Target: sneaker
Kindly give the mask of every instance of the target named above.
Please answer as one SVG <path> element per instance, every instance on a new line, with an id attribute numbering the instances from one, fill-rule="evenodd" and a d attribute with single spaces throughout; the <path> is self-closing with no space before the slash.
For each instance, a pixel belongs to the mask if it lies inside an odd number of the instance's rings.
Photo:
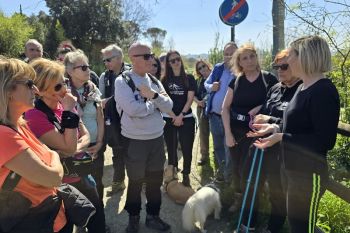
<path id="1" fill-rule="evenodd" d="M 145 223 L 146 227 L 159 231 L 163 232 L 166 231 L 170 230 L 170 225 L 163 221 L 159 216 L 155 215 L 147 215 L 146 217 L 146 221 Z"/>
<path id="2" fill-rule="evenodd" d="M 188 187 L 192 186 L 190 184 L 190 180 L 189 175 L 185 175 L 184 173 L 183 177 L 182 184 L 187 187 Z"/>
<path id="3" fill-rule="evenodd" d="M 129 221 L 128 225 L 126 229 L 126 233 L 137 233 L 139 230 L 139 224 L 140 216 L 138 215 L 134 215 L 136 216 L 129 216 Z"/>
<path id="4" fill-rule="evenodd" d="M 114 194 L 120 192 L 118 191 L 123 191 L 126 187 L 124 181 L 121 181 L 117 182 L 112 182 L 111 188 L 112 186 L 112 190 L 107 192 L 107 196 L 112 196 Z"/>
<path id="5" fill-rule="evenodd" d="M 247 233 L 253 233 L 255 232 L 255 228 L 248 228 L 248 232 L 247 230 L 247 227 L 245 225 L 241 224 L 237 232 L 237 230 L 234 230 L 234 233 L 244 233 L 249 232 Z"/>

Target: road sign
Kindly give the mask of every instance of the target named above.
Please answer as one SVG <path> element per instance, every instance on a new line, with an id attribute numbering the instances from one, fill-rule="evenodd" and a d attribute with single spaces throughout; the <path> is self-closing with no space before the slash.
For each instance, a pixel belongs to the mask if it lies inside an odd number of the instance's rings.
<path id="1" fill-rule="evenodd" d="M 242 22 L 246 17 L 249 9 L 246 0 L 225 0 L 221 5 L 219 9 L 219 14 L 220 18 L 223 22 L 224 23 L 231 26 L 234 26 Z"/>

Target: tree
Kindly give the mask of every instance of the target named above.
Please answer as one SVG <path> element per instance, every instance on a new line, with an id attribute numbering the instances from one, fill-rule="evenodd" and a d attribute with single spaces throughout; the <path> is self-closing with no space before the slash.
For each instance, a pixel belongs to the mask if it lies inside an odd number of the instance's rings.
<path id="1" fill-rule="evenodd" d="M 6 17 L 1 11 L 0 14 L 0 54 L 10 57 L 18 57 L 24 50 L 24 46 L 25 42 L 29 39 L 32 34 L 33 30 L 27 22 L 25 17 L 19 14 L 15 14 L 10 17 Z"/>
<path id="2" fill-rule="evenodd" d="M 274 58 L 278 51 L 280 51 L 285 48 L 284 33 L 284 27 L 285 13 L 285 9 L 284 0 L 273 0 L 272 9 L 273 29 L 273 45 L 272 58 Z"/>
<path id="3" fill-rule="evenodd" d="M 150 27 L 152 28 L 148 28 L 143 34 L 144 36 L 150 40 L 152 48 L 157 48 L 161 50 L 163 49 L 163 42 L 167 33 L 167 31 L 156 27 Z"/>
<path id="4" fill-rule="evenodd" d="M 223 45 L 222 41 L 220 44 L 220 33 L 218 32 L 216 32 L 214 42 L 214 47 L 209 50 L 209 62 L 214 65 L 218 63 L 223 61 Z"/>

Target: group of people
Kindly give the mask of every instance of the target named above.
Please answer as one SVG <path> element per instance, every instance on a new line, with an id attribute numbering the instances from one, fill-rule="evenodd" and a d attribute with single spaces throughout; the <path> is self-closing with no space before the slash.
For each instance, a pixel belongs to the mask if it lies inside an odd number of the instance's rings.
<path id="1" fill-rule="evenodd" d="M 25 46 L 26 62 L 11 58 L 0 57 L 1 108 L 0 115 L 0 136 L 4 138 L 0 143 L 1 148 L 6 148 L 0 158 L 0 184 L 4 184 L 11 170 L 22 177 L 15 189 L 31 201 L 33 207 L 40 205 L 47 196 L 55 195 L 61 182 L 70 184 L 86 196 L 97 209 L 86 226 L 89 232 L 110 232 L 105 223 L 103 197 L 104 187 L 102 182 L 105 150 L 106 150 L 104 109 L 110 100 L 115 100 L 115 106 L 120 116 L 121 136 L 121 146 L 112 146 L 114 171 L 111 195 L 126 188 L 124 177 L 128 176 L 127 195 L 125 209 L 129 215 L 129 222 L 125 232 L 134 233 L 139 231 L 141 204 L 141 190 L 145 185 L 146 205 L 146 226 L 161 232 L 169 231 L 171 226 L 160 218 L 161 198 L 161 188 L 166 157 L 164 143 L 166 144 L 168 165 L 172 165 L 176 172 L 182 171 L 182 185 L 190 186 L 193 142 L 195 137 L 196 117 L 199 127 L 201 156 L 196 163 L 203 166 L 209 161 L 209 134 L 212 134 L 217 169 L 215 181 L 234 186 L 234 198 L 229 210 L 233 212 L 240 210 L 247 180 L 256 148 L 265 152 L 259 184 L 260 191 L 268 181 L 271 206 L 270 220 L 262 232 L 280 232 L 287 218 L 291 232 L 314 232 L 317 207 L 324 190 L 327 179 L 327 152 L 334 146 L 339 115 L 339 98 L 336 88 L 324 74 L 331 69 L 331 55 L 327 42 L 319 36 L 307 36 L 292 42 L 289 48 L 277 54 L 273 62 L 278 78 L 272 73 L 261 70 L 256 49 L 249 43 L 239 47 L 233 42 L 226 43 L 223 51 L 224 61 L 212 67 L 206 60 L 198 60 L 195 65 L 196 80 L 193 75 L 186 73 L 184 62 L 179 52 L 172 50 L 156 58 L 148 45 L 136 42 L 129 47 L 128 54 L 131 64 L 125 63 L 122 49 L 113 43 L 100 51 L 106 68 L 99 78 L 91 69 L 87 56 L 69 42 L 62 42 L 58 49 L 57 61 L 42 58 L 43 48 L 37 40 L 29 40 Z M 247 202 L 238 232 L 255 231 L 259 208 L 259 194 L 251 216 L 248 216 L 251 203 Z M 73 224 L 65 214 L 62 204 L 48 232 L 73 232 Z M 67 168 L 68 159 L 80 160 L 88 157 L 93 160 L 92 169 L 85 174 Z M 178 142 L 183 155 L 183 168 L 178 167 Z M 192 112 L 191 106 L 194 101 L 197 105 L 197 113 Z M 248 198 L 253 195 L 252 189 L 248 188 Z"/>

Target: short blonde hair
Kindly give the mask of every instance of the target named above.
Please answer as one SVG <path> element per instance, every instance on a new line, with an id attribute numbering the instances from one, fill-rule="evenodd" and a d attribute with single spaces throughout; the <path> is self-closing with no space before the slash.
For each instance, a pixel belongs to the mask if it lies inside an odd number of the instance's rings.
<path id="1" fill-rule="evenodd" d="M 10 125 L 12 124 L 9 117 L 9 100 L 11 92 L 15 86 L 15 80 L 22 80 L 26 77 L 33 80 L 35 77 L 35 71 L 26 63 L 20 60 L 16 59 L 8 59 L 3 56 L 0 60 L 0 105 L 1 106 L 0 111 L 0 123 Z"/>
<path id="2" fill-rule="evenodd" d="M 34 80 L 34 83 L 37 87 L 39 91 L 46 91 L 51 85 L 55 83 L 61 78 L 64 76 L 64 66 L 61 64 L 57 62 L 42 58 L 39 58 L 30 63 L 31 67 L 35 70 L 36 74 L 36 76 Z"/>
<path id="3" fill-rule="evenodd" d="M 259 64 L 257 52 L 253 44 L 247 43 L 248 44 L 244 44 L 237 49 L 233 55 L 230 61 L 231 67 L 231 72 L 237 76 L 240 75 L 244 74 L 243 67 L 241 67 L 239 63 L 240 61 L 240 57 L 243 53 L 247 52 L 251 52 L 255 54 L 257 59 L 257 68 L 256 66 L 257 71 L 260 71 L 260 64 Z"/>
<path id="4" fill-rule="evenodd" d="M 294 50 L 298 56 L 298 58 L 302 70 L 305 74 L 310 75 L 316 73 L 323 73 L 327 72 L 331 70 L 331 54 L 329 46 L 325 39 L 319 36 L 316 35 L 312 36 L 308 36 L 300 38 L 294 41 L 290 44 L 290 48 Z"/>
<path id="5" fill-rule="evenodd" d="M 67 72 L 67 70 L 72 70 L 77 62 L 81 60 L 86 62 L 87 64 L 89 61 L 87 57 L 83 51 L 79 49 L 78 49 L 75 51 L 69 52 L 66 54 L 63 62 Z"/>

